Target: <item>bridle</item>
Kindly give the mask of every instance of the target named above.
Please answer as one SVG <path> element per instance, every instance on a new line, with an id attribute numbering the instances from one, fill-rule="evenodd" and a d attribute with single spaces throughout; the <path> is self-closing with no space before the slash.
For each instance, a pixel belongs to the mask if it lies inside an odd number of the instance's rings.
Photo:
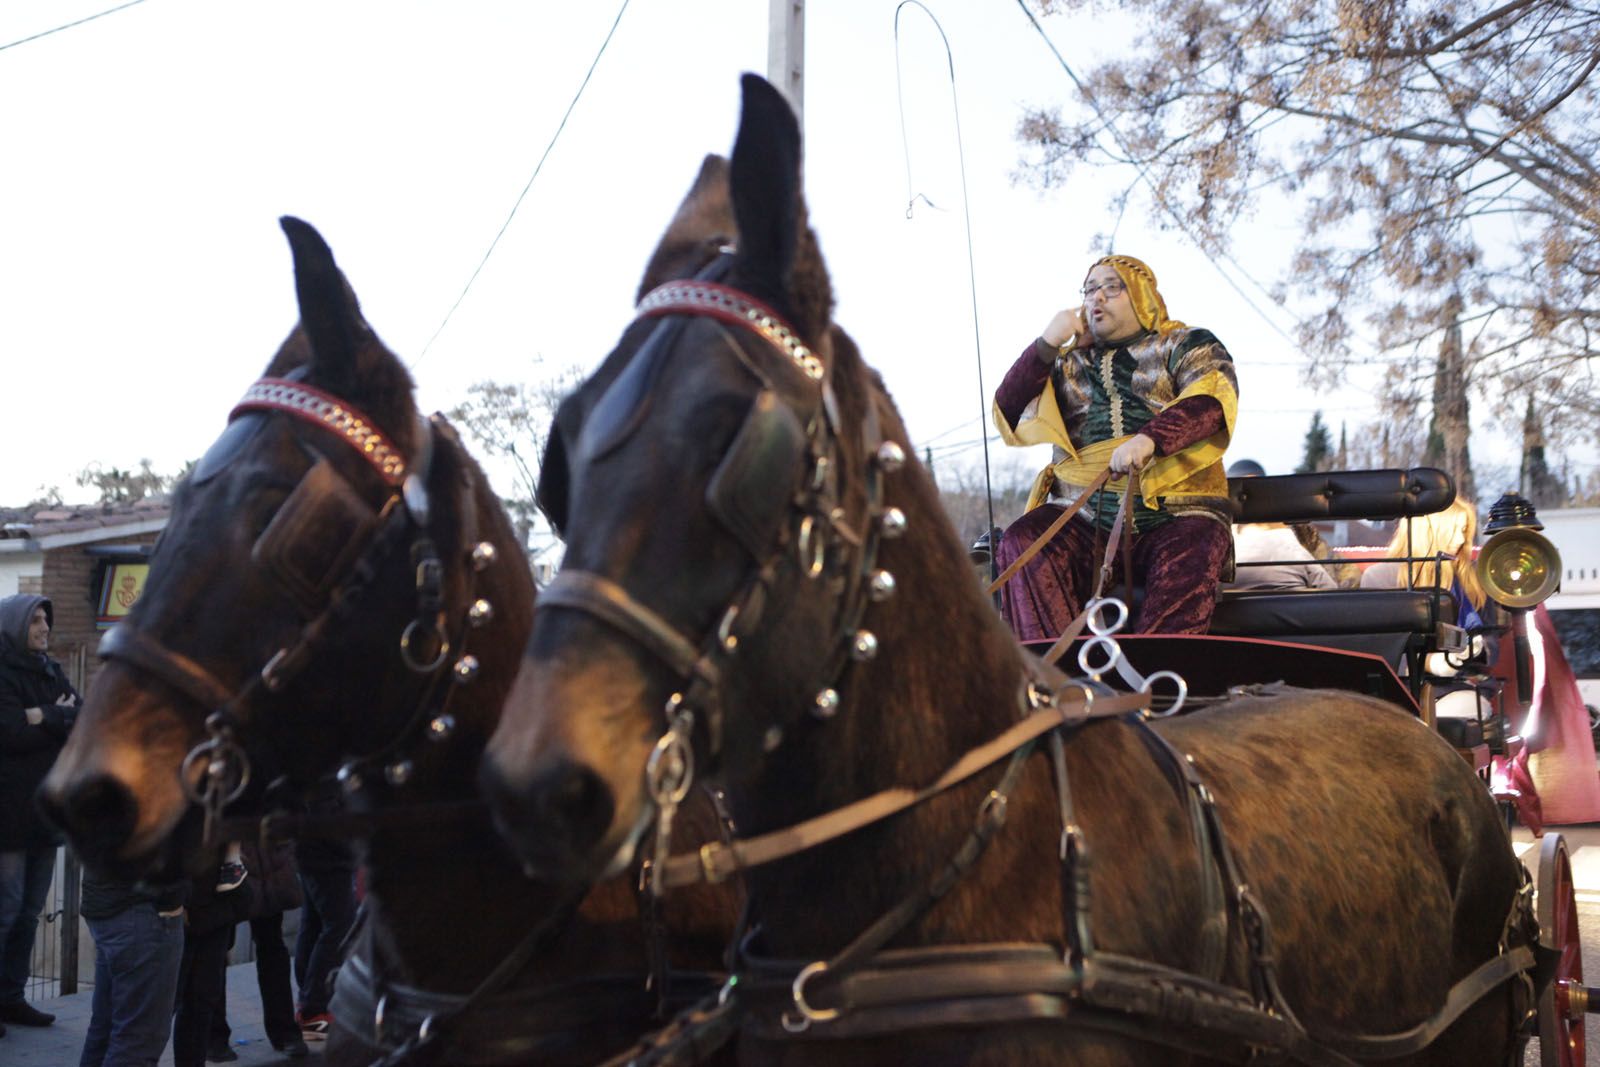
<path id="1" fill-rule="evenodd" d="M 410 713 L 391 737 L 372 751 L 344 762 L 337 775 L 344 792 L 372 802 L 375 786 L 404 787 L 414 772 L 405 747 L 414 741 L 443 742 L 455 735 L 450 696 L 479 677 L 479 661 L 466 650 L 468 633 L 493 621 L 491 601 L 478 595 L 477 576 L 498 560 L 494 544 L 479 540 L 474 465 L 459 462 L 460 560 L 442 558 L 430 529 L 435 515 L 428 486 L 437 447 L 466 454 L 443 418 L 417 419 L 415 456 L 408 460 L 365 414 L 342 400 L 298 381 L 266 378 L 251 386 L 229 417 L 279 413 L 327 432 L 354 450 L 381 479 L 387 495 L 373 508 L 323 461 L 313 465 L 262 534 L 252 554 L 311 617 L 293 639 L 236 687 L 228 687 L 206 666 L 126 623 L 106 637 L 100 654 L 158 678 L 208 710 L 206 738 L 186 755 L 180 774 L 186 793 L 205 812 L 207 842 L 264 836 L 369 837 L 381 825 L 397 825 L 406 833 L 487 825 L 486 805 L 478 798 L 394 804 L 313 815 L 271 811 L 258 818 L 221 816 L 222 808 L 242 794 L 255 763 L 265 762 L 245 736 L 266 702 L 309 668 L 347 626 L 387 560 L 405 550 L 415 576 L 416 612 L 401 632 L 397 652 L 408 671 L 425 679 Z M 385 1065 L 433 1061 L 442 1047 L 480 1063 L 521 1063 L 532 1048 L 570 1057 L 571 1032 L 603 1032 L 624 1012 L 644 1022 L 700 994 L 711 978 L 664 969 L 654 989 L 634 975 L 606 974 L 552 988 L 517 986 L 533 957 L 565 928 L 578 901 L 572 897 L 536 920 L 467 994 L 424 989 L 388 971 L 396 949 L 379 922 L 365 921 L 331 1002 L 336 1017 L 359 1036 L 359 1022 L 370 1021 L 370 1042 Z M 341 516 L 356 532 L 322 574 L 297 565 L 305 541 L 323 536 Z M 458 598 L 447 596 L 448 569 L 460 571 Z"/>
<path id="2" fill-rule="evenodd" d="M 204 811 L 206 840 L 220 839 L 222 809 L 244 792 L 261 752 L 244 737 L 261 704 L 297 678 L 346 626 L 386 559 L 407 541 L 415 579 L 417 613 L 402 632 L 398 654 L 409 670 L 431 679 L 396 736 L 340 768 L 339 779 L 348 792 L 359 790 L 373 769 L 392 787 L 406 784 L 414 767 L 402 750 L 418 734 L 438 742 L 455 732 L 444 679 L 470 684 L 479 671 L 477 659 L 463 650 L 467 630 L 485 625 L 494 617 L 491 603 L 475 594 L 475 576 L 496 560 L 494 545 L 476 541 L 476 511 L 469 465 L 463 465 L 462 514 L 467 596 L 453 631 L 445 600 L 445 569 L 429 529 L 432 508 L 427 486 L 437 441 L 460 450 L 452 430 L 440 417 L 416 419 L 416 454 L 408 459 L 367 415 L 339 398 L 292 378 L 263 378 L 252 385 L 230 414 L 229 422 L 254 413 L 279 414 L 320 429 L 356 452 L 383 483 L 388 495 L 375 509 L 324 459 L 315 462 L 281 506 L 252 552 L 310 617 L 295 636 L 234 688 L 199 661 L 171 648 L 130 621 L 111 630 L 101 642 L 98 655 L 157 678 L 207 710 L 207 738 L 186 754 L 179 777 L 186 794 Z M 306 565 L 306 544 L 331 530 L 347 535 L 325 569 Z"/>
<path id="3" fill-rule="evenodd" d="M 862 513 L 854 525 L 849 522 L 840 483 L 840 419 L 825 360 L 805 344 L 774 311 L 738 289 L 704 278 L 665 283 L 639 303 L 638 319 L 663 319 L 632 359 L 662 359 L 688 316 L 740 328 L 718 330 L 725 345 L 762 384 L 748 415 L 706 487 L 707 508 L 757 561 L 744 583 L 715 615 L 718 620 L 706 635 L 687 635 L 617 582 L 591 571 L 565 567 L 541 593 L 540 609 L 565 608 L 582 612 L 617 630 L 665 665 L 682 683 L 665 704 L 667 727 L 646 764 L 647 784 L 657 812 L 651 887 L 659 894 L 674 813 L 693 783 L 697 725 L 710 763 L 722 753 L 726 698 L 723 687 L 740 650 L 759 622 L 769 594 L 786 570 L 839 587 L 832 635 L 816 677 L 810 711 L 816 718 L 828 719 L 839 711 L 842 679 L 850 664 L 872 659 L 878 652 L 878 638 L 861 624 L 869 604 L 887 599 L 895 590 L 894 576 L 876 565 L 880 542 L 905 532 L 905 514 L 884 502 L 883 476 L 900 468 L 906 458 L 900 444 L 883 438 L 875 409 L 867 405 L 860 432 L 867 463 Z M 773 724 L 761 741 L 769 751 L 781 743 L 783 725 Z M 739 340 L 753 335 L 760 342 L 752 352 Z M 705 273 L 721 274 L 727 256 Z"/>

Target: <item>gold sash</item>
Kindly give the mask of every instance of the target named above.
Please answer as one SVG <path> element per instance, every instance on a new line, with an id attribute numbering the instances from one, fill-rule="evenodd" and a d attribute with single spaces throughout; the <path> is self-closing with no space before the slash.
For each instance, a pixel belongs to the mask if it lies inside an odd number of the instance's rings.
<path id="1" fill-rule="evenodd" d="M 1228 493 L 1226 477 L 1220 461 L 1227 447 L 1236 418 L 1237 395 L 1230 381 L 1219 371 L 1209 372 L 1181 392 L 1172 403 L 1194 396 L 1209 396 L 1220 402 L 1225 420 L 1222 429 L 1170 456 L 1155 458 L 1140 474 L 1140 492 L 1145 506 L 1157 510 L 1163 500 L 1179 501 L 1196 497 L 1226 497 Z M 1133 435 L 1126 435 L 1075 448 L 1068 437 L 1052 385 L 1048 380 L 1036 403 L 1034 415 L 1022 418 L 1014 429 L 996 405 L 993 413 L 1003 441 L 1011 446 L 1053 445 L 1065 452 L 1065 457 L 1045 468 L 1035 480 L 1027 506 L 1029 510 L 1046 501 L 1058 481 L 1066 494 L 1085 487 L 1107 468 L 1112 453 Z M 1126 493 L 1127 478 L 1115 477 L 1105 487 L 1114 493 Z"/>

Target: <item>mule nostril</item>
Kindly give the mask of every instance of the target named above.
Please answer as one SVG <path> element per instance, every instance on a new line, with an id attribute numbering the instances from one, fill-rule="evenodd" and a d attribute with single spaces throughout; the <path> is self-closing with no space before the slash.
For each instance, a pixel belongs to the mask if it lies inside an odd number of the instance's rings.
<path id="1" fill-rule="evenodd" d="M 39 805 L 47 820 L 66 832 L 80 853 L 95 855 L 115 851 L 133 834 L 137 821 L 137 802 L 132 792 L 123 783 L 108 775 L 96 775 L 60 791 L 47 791 L 40 794 Z"/>
<path id="2" fill-rule="evenodd" d="M 565 828 L 573 840 L 579 842 L 594 842 L 604 835 L 611 822 L 613 806 L 608 788 L 596 773 L 584 766 L 565 764 L 552 775 L 545 788 L 538 796 L 538 808 L 546 821 Z"/>
<path id="3" fill-rule="evenodd" d="M 537 868 L 567 864 L 575 851 L 579 852 L 603 838 L 612 819 L 613 803 L 608 789 L 598 775 L 584 766 L 564 760 L 545 767 L 528 779 L 509 773 L 492 758 L 480 766 L 480 786 L 494 811 L 496 825 L 525 863 Z"/>

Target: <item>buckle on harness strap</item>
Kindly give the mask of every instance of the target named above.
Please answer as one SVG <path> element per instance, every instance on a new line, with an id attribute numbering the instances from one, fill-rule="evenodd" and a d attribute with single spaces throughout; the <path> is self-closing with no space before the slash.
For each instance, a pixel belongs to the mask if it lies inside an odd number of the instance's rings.
<path id="1" fill-rule="evenodd" d="M 781 1019 L 784 1029 L 791 1033 L 802 1033 L 814 1023 L 828 1022 L 838 1018 L 841 1014 L 840 1009 L 820 1009 L 811 1007 L 805 996 L 805 984 L 815 976 L 828 971 L 827 961 L 819 960 L 808 965 L 799 972 L 791 986 L 793 1004 L 799 1016 L 784 1012 Z"/>

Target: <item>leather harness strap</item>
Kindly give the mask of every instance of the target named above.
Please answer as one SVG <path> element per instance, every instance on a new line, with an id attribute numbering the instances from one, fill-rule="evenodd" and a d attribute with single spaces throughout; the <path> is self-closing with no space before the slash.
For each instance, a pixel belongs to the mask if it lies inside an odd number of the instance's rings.
<path id="1" fill-rule="evenodd" d="M 111 628 L 100 642 L 98 653 L 102 659 L 122 661 L 156 678 L 182 693 L 209 711 L 227 706 L 234 697 L 234 691 L 222 683 L 213 673 L 187 655 L 166 648 L 141 631 L 126 625 Z"/>
<path id="2" fill-rule="evenodd" d="M 658 614 L 635 599 L 620 584 L 594 572 L 562 569 L 539 594 L 539 610 L 561 607 L 580 609 L 601 620 L 644 645 L 676 673 L 685 678 L 701 676 L 710 684 L 716 685 L 716 672 L 713 665 L 701 655 L 699 650 Z"/>
<path id="3" fill-rule="evenodd" d="M 971 839 L 928 888 L 900 903 L 828 963 L 765 959 L 741 948 L 738 975 L 717 996 L 706 998 L 613 1063 L 659 1064 L 698 1063 L 739 1028 L 760 1041 L 833 1040 L 879 1037 L 932 1028 L 1053 1020 L 1232 1063 L 1255 1063 L 1265 1049 L 1306 1067 L 1355 1067 L 1355 1060 L 1394 1059 L 1424 1049 L 1482 997 L 1535 965 L 1533 950 L 1525 945 L 1499 954 L 1453 986 L 1439 1012 L 1407 1031 L 1383 1035 L 1312 1034 L 1297 1020 L 1278 987 L 1268 918 L 1245 886 L 1208 792 L 1193 764 L 1150 730 L 1142 730 L 1188 807 L 1201 855 L 1207 931 L 1202 939 L 1200 975 L 1078 944 L 1063 958 L 1053 945 L 1004 943 L 883 950 L 883 945 L 973 862 L 987 837 L 981 809 L 976 848 Z M 881 806 L 885 812 L 904 810 L 906 797 L 926 799 L 933 786 L 924 791 L 889 791 L 811 822 L 724 849 L 720 847 L 672 860 L 674 885 L 788 855 L 859 826 Z M 1037 710 L 990 744 L 970 752 L 934 784 L 955 784 L 996 759 L 1000 743 L 1026 736 L 1012 751 L 1022 757 L 1041 733 L 1130 710 L 1112 708 L 1114 697 L 1080 691 L 1076 710 Z M 1251 949 L 1252 993 L 1218 983 L 1226 924 L 1214 929 L 1223 888 Z M 996 793 L 1014 781 L 1015 762 Z M 788 1014 L 794 1005 L 803 1006 L 803 1021 Z M 1063 820 L 1071 820 L 1070 802 L 1063 800 Z M 1045 714 L 1056 720 L 1040 730 Z M 1070 901 L 1083 911 L 1087 900 Z"/>
<path id="4" fill-rule="evenodd" d="M 720 882 L 735 873 L 795 855 L 917 805 L 970 778 L 979 771 L 1055 729 L 1097 718 L 1116 717 L 1148 707 L 1149 695 L 1142 693 L 1090 696 L 1082 688 L 1076 694 L 1066 693 L 1057 696 L 1058 703 L 1035 711 L 992 740 L 968 752 L 930 785 L 917 789 L 902 787 L 885 790 L 830 812 L 783 829 L 727 844 L 709 842 L 696 853 L 676 855 L 667 862 L 665 877 L 667 888 Z"/>
<path id="5" fill-rule="evenodd" d="M 1128 539 L 1118 536 L 1130 526 L 1131 492 L 1123 496 L 1109 535 L 1105 555 L 1098 567 L 1095 587 L 1085 606 L 1067 626 L 1052 645 L 1041 657 L 1044 662 L 1052 665 L 1058 662 L 1088 623 L 1091 615 L 1101 597 L 1116 557 L 1118 544 L 1129 544 Z M 1131 612 L 1132 606 L 1130 602 L 1127 607 Z"/>
<path id="6" fill-rule="evenodd" d="M 1314 1039 L 1323 1045 L 1353 1057 L 1364 1059 L 1390 1059 L 1415 1053 L 1427 1047 L 1469 1008 L 1501 984 L 1534 967 L 1536 955 L 1530 946 L 1522 945 L 1501 954 L 1485 962 L 1451 988 L 1444 1005 L 1438 1013 L 1409 1030 L 1389 1035 L 1375 1036 L 1328 1033 L 1315 1035 Z"/>
<path id="7" fill-rule="evenodd" d="M 1086 504 L 1090 497 L 1106 483 L 1110 476 L 1109 468 L 1094 479 L 1078 498 L 1064 509 L 1051 525 L 990 583 L 985 592 L 992 594 L 999 590 L 1029 562 Z"/>
<path id="8" fill-rule="evenodd" d="M 449 1027 L 449 1056 L 456 1061 L 508 1067 L 534 1062 L 554 1067 L 576 1067 L 593 1063 L 593 1045 L 614 1040 L 618 1033 L 640 1031 L 658 1019 L 663 999 L 636 973 L 598 974 L 552 985 L 505 989 L 474 1001 L 473 995 L 441 993 L 374 976 L 368 951 L 353 952 L 341 967 L 332 1007 L 337 1018 L 346 1025 L 352 1020 L 369 1020 L 372 1029 L 353 1028 L 354 1035 L 385 1054 L 379 1062 L 405 1062 L 419 1051 L 414 1036 L 445 1026 L 470 1010 L 470 1025 Z M 673 971 L 665 1004 L 668 1011 L 676 1012 L 721 984 L 721 976 Z"/>

